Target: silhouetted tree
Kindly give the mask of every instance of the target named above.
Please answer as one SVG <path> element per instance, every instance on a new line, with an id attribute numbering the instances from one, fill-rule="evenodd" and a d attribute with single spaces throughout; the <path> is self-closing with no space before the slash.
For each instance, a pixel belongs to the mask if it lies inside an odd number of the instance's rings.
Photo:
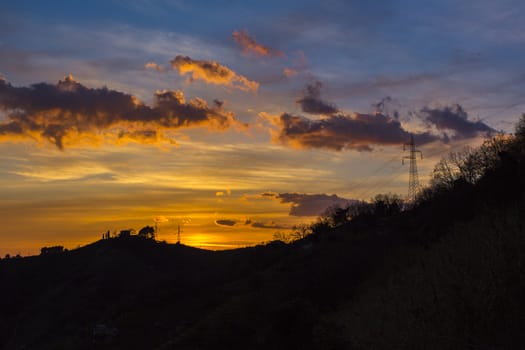
<path id="1" fill-rule="evenodd" d="M 430 181 L 430 185 L 437 190 L 449 190 L 453 188 L 455 182 L 460 176 L 460 166 L 463 161 L 463 157 L 467 155 L 466 151 L 462 152 L 455 152 L 451 153 L 446 157 L 444 157 L 436 164 L 432 173 L 432 177 Z"/>
<path id="2" fill-rule="evenodd" d="M 298 225 L 293 228 L 293 231 L 290 236 L 292 240 L 299 240 L 304 238 L 312 233 L 312 229 L 310 225 L 305 224 L 302 224 Z"/>
<path id="3" fill-rule="evenodd" d="M 523 156 L 525 151 L 523 147 L 525 144 L 525 114 L 522 114 L 522 115 L 515 127 L 515 135 L 514 133 L 515 139 L 515 146 L 516 150 L 519 155 Z"/>
<path id="4" fill-rule="evenodd" d="M 373 201 L 373 214 L 377 217 L 389 217 L 400 213 L 403 206 L 403 202 L 402 198 L 398 195 L 389 193 L 390 194 L 380 194 L 376 195 Z"/>
<path id="5" fill-rule="evenodd" d="M 138 233 L 139 236 L 144 238 L 153 239 L 155 238 L 155 231 L 154 227 L 150 226 L 146 226 L 142 228 L 141 228 Z"/>
<path id="6" fill-rule="evenodd" d="M 290 235 L 285 233 L 285 232 L 278 231 L 273 234 L 273 239 L 277 241 L 281 241 L 282 242 L 287 243 L 291 240 L 291 236 Z"/>
<path id="7" fill-rule="evenodd" d="M 347 211 L 346 215 L 349 220 L 353 220 L 355 218 L 360 216 L 371 215 L 373 212 L 373 206 L 369 203 L 362 201 L 364 202 L 357 202 L 352 204 L 346 209 Z"/>
<path id="8" fill-rule="evenodd" d="M 442 158 L 436 165 L 433 171 L 430 183 L 431 187 L 438 191 L 449 190 L 455 187 L 459 183 L 464 182 L 468 184 L 475 184 L 490 170 L 495 168 L 500 162 L 502 154 L 507 151 L 512 143 L 512 138 L 507 135 L 499 135 L 486 140 L 478 149 L 466 148 L 463 151 L 450 153 L 447 157 Z"/>
<path id="9" fill-rule="evenodd" d="M 349 219 L 347 214 L 348 212 L 348 208 L 342 208 L 338 206 L 334 206 L 326 209 L 324 213 L 321 215 L 320 220 L 321 222 L 329 227 L 334 228 L 343 225 L 347 223 Z"/>

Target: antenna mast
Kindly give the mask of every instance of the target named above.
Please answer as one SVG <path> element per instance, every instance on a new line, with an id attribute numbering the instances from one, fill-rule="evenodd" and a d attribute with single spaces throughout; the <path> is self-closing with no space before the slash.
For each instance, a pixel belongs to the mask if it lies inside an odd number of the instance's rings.
<path id="1" fill-rule="evenodd" d="M 402 157 L 402 165 L 405 159 L 410 159 L 409 177 L 408 200 L 414 202 L 417 194 L 419 192 L 420 188 L 418 177 L 417 163 L 416 162 L 417 157 L 417 153 L 419 153 L 422 160 L 423 156 L 421 151 L 416 149 L 414 139 L 412 134 L 409 141 L 411 142 L 403 144 L 403 150 L 406 150 L 407 145 L 409 147 L 410 155 Z"/>

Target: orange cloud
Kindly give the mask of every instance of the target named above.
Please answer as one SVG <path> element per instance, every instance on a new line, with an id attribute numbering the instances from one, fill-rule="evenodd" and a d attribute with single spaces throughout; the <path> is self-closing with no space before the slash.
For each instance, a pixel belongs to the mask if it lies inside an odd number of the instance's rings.
<path id="1" fill-rule="evenodd" d="M 178 55 L 172 60 L 170 62 L 173 68 L 178 71 L 180 75 L 190 74 L 190 82 L 197 80 L 201 80 L 212 84 L 223 85 L 245 91 L 257 92 L 259 87 L 259 83 L 252 81 L 215 61 L 195 60 L 187 56 Z"/>
<path id="2" fill-rule="evenodd" d="M 144 67 L 147 69 L 152 69 L 157 71 L 158 72 L 164 72 L 166 71 L 165 67 L 154 62 L 147 62 Z"/>
<path id="3" fill-rule="evenodd" d="M 236 43 L 240 45 L 245 53 L 252 53 L 256 55 L 265 57 L 272 56 L 283 56 L 283 53 L 281 51 L 272 49 L 259 43 L 253 38 L 251 37 L 246 29 L 240 31 L 234 31 L 232 36 Z"/>
<path id="4" fill-rule="evenodd" d="M 161 215 L 154 217 L 154 222 L 159 223 L 164 223 L 169 221 L 169 219 L 162 215 Z"/>
<path id="5" fill-rule="evenodd" d="M 147 144 L 163 142 L 176 143 L 167 135 L 168 131 L 181 128 L 205 126 L 214 130 L 224 130 L 233 126 L 241 128 L 246 126 L 235 119 L 234 114 L 224 110 L 222 101 L 215 101 L 211 107 L 203 99 L 197 98 L 186 101 L 184 95 L 181 91 L 162 90 L 155 93 L 153 106 L 146 105 L 131 95 L 106 88 L 88 88 L 77 82 L 70 75 L 56 84 L 39 83 L 28 87 L 15 87 L 4 80 L 0 80 L 0 111 L 4 111 L 6 122 L 0 122 L 0 140 L 32 139 L 41 142 L 50 142 L 60 149 L 73 144 L 101 144 L 101 140 L 118 144 L 132 141 Z"/>
<path id="6" fill-rule="evenodd" d="M 292 68 L 284 68 L 283 72 L 286 77 L 290 78 L 298 74 L 298 71 Z"/>

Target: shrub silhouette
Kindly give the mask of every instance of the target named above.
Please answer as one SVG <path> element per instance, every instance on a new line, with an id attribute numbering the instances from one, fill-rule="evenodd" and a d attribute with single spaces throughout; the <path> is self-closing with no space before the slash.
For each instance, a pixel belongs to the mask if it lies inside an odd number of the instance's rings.
<path id="1" fill-rule="evenodd" d="M 151 226 L 145 226 L 139 230 L 138 235 L 139 236 L 144 238 L 153 239 L 155 238 L 155 228 Z"/>

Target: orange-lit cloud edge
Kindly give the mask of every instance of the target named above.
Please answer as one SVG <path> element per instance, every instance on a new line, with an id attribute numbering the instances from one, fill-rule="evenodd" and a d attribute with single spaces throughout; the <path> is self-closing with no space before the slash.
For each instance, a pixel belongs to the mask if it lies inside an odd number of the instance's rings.
<path id="1" fill-rule="evenodd" d="M 265 57 L 274 56 L 284 56 L 283 52 L 279 50 L 273 49 L 267 46 L 257 42 L 249 33 L 247 29 L 235 31 L 231 34 L 234 40 L 242 49 L 244 53 L 251 53 L 257 56 Z"/>
<path id="2" fill-rule="evenodd" d="M 214 100 L 213 106 L 209 106 L 206 101 L 198 97 L 186 101 L 182 91 L 164 90 L 156 90 L 152 108 L 138 100 L 135 96 L 106 88 L 89 88 L 75 81 L 70 74 L 56 84 L 39 83 L 28 87 L 15 87 L 4 80 L 0 80 L 0 110 L 4 112 L 7 120 L 0 124 L 0 141 L 17 141 L 21 139 L 31 139 L 41 144 L 46 141 L 51 143 L 60 149 L 77 144 L 83 145 L 124 144 L 131 142 L 146 144 L 166 143 L 177 145 L 171 134 L 178 129 L 204 126 L 213 131 L 225 130 L 231 127 L 241 130 L 247 127 L 236 119 L 234 113 L 224 110 L 222 101 Z"/>
<path id="3" fill-rule="evenodd" d="M 196 98 L 186 102 L 182 92 L 165 90 L 156 91 L 154 106 L 147 106 L 131 95 L 106 89 L 88 89 L 69 76 L 57 84 L 37 84 L 30 88 L 15 88 L 4 82 L 2 87 L 14 95 L 19 91 L 39 93 L 47 89 L 71 97 L 84 93 L 90 96 L 89 104 L 80 103 L 79 110 L 88 110 L 88 113 L 79 113 L 74 104 L 65 109 L 58 104 L 41 106 L 21 99 L 10 109 L 24 110 L 24 101 L 28 105 L 22 118 L 14 113 L 10 123 L 2 124 L 1 134 L 4 140 L 35 139 L 41 144 L 49 142 L 63 149 L 73 145 L 92 145 L 133 143 L 148 144 L 164 141 L 174 143 L 168 132 L 185 128 L 206 126 L 211 130 L 226 130 L 233 127 L 243 129 L 245 125 L 237 121 L 232 113 L 224 110 L 221 102 L 217 100 L 211 108 L 204 100 Z M 153 200 L 144 204 L 120 205 L 126 214 L 115 212 L 115 208 L 110 206 L 106 208 L 112 215 L 102 215 L 98 212 L 78 218 L 79 225 L 93 232 L 79 240 L 64 243 L 70 247 L 98 238 L 98 231 L 105 232 L 105 227 L 113 231 L 131 226 L 135 228 L 154 222 L 156 217 L 165 217 L 167 221 L 159 224 L 161 231 L 159 238 L 174 242 L 175 223 L 185 220 L 183 232 L 183 239 L 193 245 L 212 248 L 229 248 L 257 243 L 271 238 L 273 231 L 293 227 L 294 223 L 305 219 L 291 218 L 288 214 L 289 205 L 272 199 L 266 202 L 258 201 L 258 208 L 239 213 L 239 201 L 226 206 L 228 190 L 226 186 L 208 186 L 210 195 L 206 202 L 217 200 L 216 205 L 210 206 L 197 201 L 193 211 L 188 212 L 187 203 L 170 207 L 170 203 L 178 199 L 163 200 L 161 207 Z M 330 128 L 334 122 L 366 124 L 373 120 L 392 126 L 398 126 L 392 118 L 379 115 L 336 115 L 339 109 L 334 109 L 332 114 L 319 118 L 292 116 L 283 119 L 284 114 L 266 119 L 271 125 L 274 143 L 298 149 L 312 149 L 326 147 L 333 150 L 357 148 L 378 140 L 362 138 L 358 147 L 332 146 L 324 141 L 342 140 L 341 129 Z M 55 227 L 61 216 L 42 210 L 42 217 L 37 222 L 47 225 L 47 241 L 38 240 L 39 245 L 60 243 L 60 237 L 67 237 L 67 231 L 55 237 L 53 233 L 62 232 Z M 180 182 L 180 178 L 144 173 L 139 176 L 119 177 L 119 184 L 128 184 L 134 186 L 138 184 L 175 181 Z M 453 116 L 461 115 L 461 110 L 444 110 L 427 111 L 435 125 L 461 121 Z M 320 96 L 302 96 L 298 103 L 309 101 L 309 108 L 316 104 L 318 109 L 329 105 L 320 100 Z M 125 110 L 111 110 L 105 99 L 97 100 L 100 95 L 111 100 L 125 101 Z M 232 225 L 225 234 L 224 225 L 217 225 L 221 220 L 257 223 L 257 225 Z M 186 188 L 194 189 L 211 178 L 188 178 Z M 70 181 L 75 179 L 59 173 L 48 175 L 52 181 Z M 252 186 L 251 193 L 236 197 L 247 209 L 246 202 L 255 199 Z M 209 73 L 203 73 L 202 80 L 217 78 Z M 14 174 L 25 178 L 32 177 L 29 173 L 19 172 Z M 233 84 L 233 80 L 219 80 L 220 84 L 227 85 Z M 265 203 L 266 211 L 261 212 L 261 203 Z M 187 112 L 183 116 L 172 111 Z M 315 138 L 322 143 L 311 144 Z M 126 116 L 125 112 L 130 112 L 133 118 Z M 110 116 L 111 122 L 103 121 Z M 21 205 L 18 210 L 22 211 L 25 205 Z M 319 129 L 319 125 L 329 126 Z M 78 172 L 86 174 L 81 168 Z"/>
<path id="4" fill-rule="evenodd" d="M 178 55 L 174 59 L 170 61 L 172 67 L 182 76 L 188 74 L 190 77 L 188 81 L 191 82 L 198 80 L 200 80 L 210 84 L 223 85 L 244 91 L 257 92 L 259 87 L 259 83 L 248 79 L 244 76 L 237 73 L 231 69 L 215 61 L 210 61 L 193 59 L 187 56 Z"/>

